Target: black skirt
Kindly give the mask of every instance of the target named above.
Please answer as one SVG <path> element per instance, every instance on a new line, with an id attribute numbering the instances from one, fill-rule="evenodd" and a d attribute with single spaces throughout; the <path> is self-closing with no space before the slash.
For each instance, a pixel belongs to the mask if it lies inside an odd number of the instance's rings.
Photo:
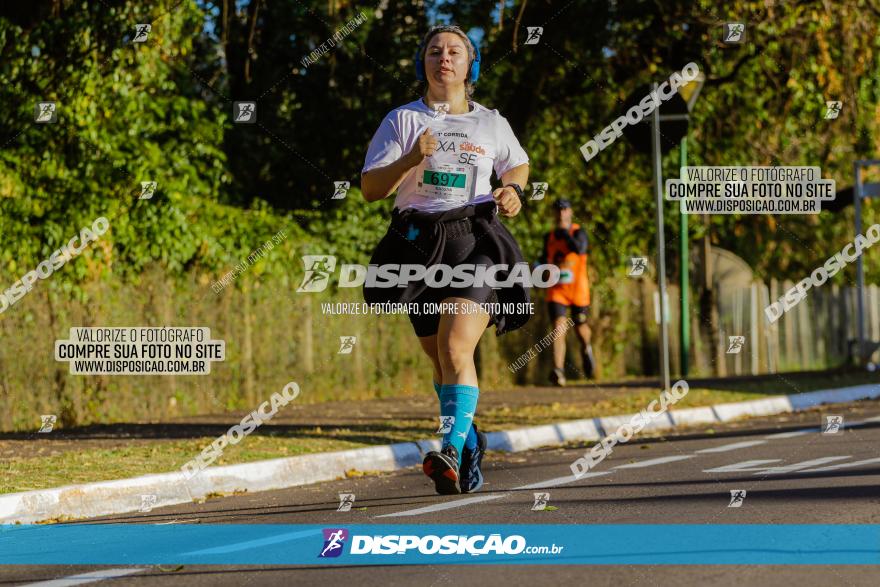
<path id="1" fill-rule="evenodd" d="M 370 260 L 370 265 L 401 264 L 419 264 L 428 268 L 442 261 L 447 239 L 454 233 L 464 230 L 472 231 L 480 240 L 483 249 L 494 264 L 506 264 L 509 270 L 497 272 L 497 280 L 506 280 L 515 264 L 525 262 L 517 242 L 497 216 L 497 204 L 491 201 L 442 212 L 424 212 L 409 208 L 402 211 L 394 208 L 388 230 L 376 247 Z M 528 321 L 532 314 L 522 311 L 530 301 L 529 290 L 519 282 L 495 290 L 502 311 L 491 318 L 496 327 L 496 336 L 518 329 Z M 363 287 L 364 300 L 369 303 L 416 303 L 429 287 L 423 280 L 409 282 L 406 287 L 369 287 L 366 281 Z"/>

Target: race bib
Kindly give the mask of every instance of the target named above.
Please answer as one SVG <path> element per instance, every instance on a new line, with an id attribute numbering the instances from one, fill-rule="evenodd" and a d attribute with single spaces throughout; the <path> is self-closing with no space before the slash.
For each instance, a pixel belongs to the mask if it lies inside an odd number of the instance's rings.
<path id="1" fill-rule="evenodd" d="M 567 268 L 560 268 L 560 274 L 559 283 L 564 284 L 568 284 L 573 282 L 574 278 L 574 274 L 572 270 Z"/>
<path id="2" fill-rule="evenodd" d="M 420 171 L 421 175 L 418 180 L 416 193 L 427 198 L 437 199 L 459 203 L 467 202 L 473 199 L 475 194 L 476 176 L 477 168 L 473 165 L 456 165 L 443 164 L 434 166 L 425 166 Z"/>

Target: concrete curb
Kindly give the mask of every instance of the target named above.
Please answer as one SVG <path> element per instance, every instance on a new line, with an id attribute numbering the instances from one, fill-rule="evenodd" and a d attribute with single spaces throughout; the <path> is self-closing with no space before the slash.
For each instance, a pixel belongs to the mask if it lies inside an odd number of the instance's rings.
<path id="1" fill-rule="evenodd" d="M 213 493 L 254 492 L 279 489 L 335 479 L 344 476 L 348 470 L 392 471 L 420 464 L 425 453 L 440 448 L 440 439 L 424 440 L 326 453 L 319 453 L 234 465 L 209 467 L 188 481 L 181 472 L 150 475 L 127 479 L 66 486 L 56 488 L 0 495 L 0 523 L 31 523 L 48 520 L 78 519 L 139 511 L 143 495 L 156 495 L 154 508 L 190 502 Z M 880 397 L 880 384 L 770 397 L 764 399 L 669 411 L 646 426 L 644 430 L 662 430 L 697 424 L 719 423 L 742 417 L 764 416 L 803 410 L 826 403 L 839 403 Z M 488 449 L 515 452 L 576 441 L 600 440 L 636 415 L 630 414 L 581 420 L 488 433 Z"/>

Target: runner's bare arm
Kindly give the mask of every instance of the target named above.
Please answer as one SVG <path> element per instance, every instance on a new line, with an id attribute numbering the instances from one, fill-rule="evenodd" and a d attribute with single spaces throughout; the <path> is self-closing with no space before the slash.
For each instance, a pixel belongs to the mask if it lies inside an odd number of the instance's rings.
<path id="1" fill-rule="evenodd" d="M 509 187 L 501 187 L 493 191 L 493 197 L 497 203 L 502 216 L 513 217 L 521 210 L 521 202 L 515 190 Z M 502 186 L 507 186 L 508 184 L 515 183 L 521 187 L 525 186 L 528 179 L 529 169 L 529 165 L 525 163 L 505 172 L 502 177 Z"/>
<path id="2" fill-rule="evenodd" d="M 377 201 L 386 198 L 395 191 L 413 167 L 419 165 L 424 158 L 432 155 L 439 144 L 428 128 L 420 136 L 411 150 L 396 161 L 386 166 L 373 169 L 361 175 L 361 188 L 364 198 L 369 202 Z"/>
<path id="3" fill-rule="evenodd" d="M 529 163 L 524 163 L 504 173 L 501 179 L 502 181 L 502 185 L 506 185 L 511 183 L 515 183 L 525 189 L 528 180 L 529 172 Z"/>

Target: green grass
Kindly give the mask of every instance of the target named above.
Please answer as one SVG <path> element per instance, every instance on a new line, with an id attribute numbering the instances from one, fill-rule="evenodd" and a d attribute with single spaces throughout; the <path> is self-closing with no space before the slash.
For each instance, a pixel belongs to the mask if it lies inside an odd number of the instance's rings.
<path id="1" fill-rule="evenodd" d="M 214 436 L 182 440 L 120 440 L 125 446 L 114 448 L 87 448 L 28 458 L 11 458 L 0 461 L 0 494 L 175 471 L 213 441 Z M 228 447 L 214 465 L 234 464 L 320 452 L 335 451 L 389 443 L 411 441 L 432 437 L 437 424 L 434 418 L 404 420 L 389 420 L 354 430 L 342 427 L 318 427 L 305 431 L 300 437 L 276 433 L 269 424 L 236 445 Z M 569 403 L 556 402 L 516 407 L 493 408 L 479 412 L 480 428 L 486 432 L 601 416 L 635 413 L 659 396 L 656 390 L 632 389 L 614 395 L 609 399 Z M 877 380 L 857 373 L 848 375 L 791 378 L 792 389 L 783 382 L 757 382 L 722 385 L 733 389 L 694 388 L 674 406 L 682 408 L 764 398 L 771 394 L 794 393 L 818 388 L 839 387 Z M 744 387 L 754 388 L 745 392 Z"/>
<path id="2" fill-rule="evenodd" d="M 165 441 L 154 441 L 117 448 L 79 450 L 35 458 L 12 458 L 0 463 L 3 478 L 0 482 L 0 493 L 18 492 L 81 483 L 125 478 L 179 470 L 180 466 L 200 453 L 215 438 L 206 437 L 183 440 Z M 236 446 L 228 447 L 214 464 L 219 465 L 248 462 L 317 452 L 332 451 L 363 446 L 366 444 L 330 438 L 326 440 L 285 438 L 253 434 Z"/>

